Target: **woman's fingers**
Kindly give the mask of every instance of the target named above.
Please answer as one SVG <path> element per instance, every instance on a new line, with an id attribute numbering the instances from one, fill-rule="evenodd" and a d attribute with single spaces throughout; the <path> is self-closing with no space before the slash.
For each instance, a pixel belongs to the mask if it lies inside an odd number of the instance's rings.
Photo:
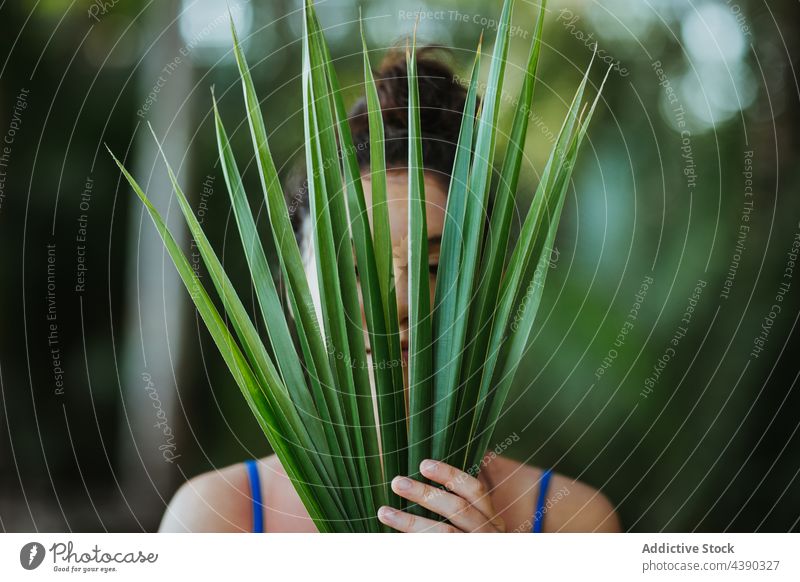
<path id="1" fill-rule="evenodd" d="M 405 477 L 396 477 L 392 482 L 392 488 L 394 492 L 408 500 L 416 503 L 447 519 L 460 530 L 472 532 L 479 531 L 496 531 L 488 518 L 465 499 L 451 493 Z"/>
<path id="2" fill-rule="evenodd" d="M 466 500 L 482 513 L 488 520 L 496 517 L 489 493 L 481 481 L 465 472 L 458 469 L 444 462 L 431 460 L 423 460 L 420 465 L 421 473 L 427 478 L 446 487 L 450 491 Z M 441 493 L 440 489 L 435 489 Z"/>
<path id="3" fill-rule="evenodd" d="M 401 532 L 410 533 L 461 533 L 458 529 L 448 524 L 413 515 L 409 513 L 386 506 L 382 506 L 378 512 L 378 517 L 381 522 Z"/>

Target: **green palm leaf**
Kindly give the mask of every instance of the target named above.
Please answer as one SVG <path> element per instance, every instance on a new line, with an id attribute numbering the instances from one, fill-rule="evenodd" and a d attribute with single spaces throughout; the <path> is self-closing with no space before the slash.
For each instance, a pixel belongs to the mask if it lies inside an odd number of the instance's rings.
<path id="1" fill-rule="evenodd" d="M 609 68 L 589 112 L 582 121 L 573 116 L 588 78 L 588 69 L 574 102 L 560 136 L 577 121 L 579 128 L 565 144 L 560 137 L 543 175 L 542 182 L 552 184 L 549 192 L 540 184 L 509 269 L 510 272 L 516 272 L 520 263 L 525 262 L 526 249 L 530 249 L 524 275 L 513 293 L 516 319 L 511 321 L 504 319 L 505 338 L 493 342 L 500 353 L 498 360 L 502 363 L 493 376 L 490 368 L 484 369 L 481 392 L 489 400 L 489 408 L 483 416 L 477 415 L 480 421 L 473 425 L 473 435 L 477 437 L 477 446 L 473 445 L 468 466 L 478 466 L 483 455 L 487 448 L 515 374 L 524 354 L 542 295 L 555 238 L 569 183 L 578 153 L 611 68 Z M 506 279 L 501 288 L 500 303 L 503 307 L 507 298 L 512 296 L 513 280 Z M 548 216 L 547 226 L 543 237 L 541 227 L 546 212 Z M 554 167 L 554 154 L 560 156 L 560 162 Z M 550 175 L 554 176 L 553 182 L 549 183 Z"/>
<path id="2" fill-rule="evenodd" d="M 450 362 L 451 377 L 448 381 L 451 390 L 457 391 L 459 404 L 451 440 L 447 447 L 448 452 L 447 461 L 459 465 L 455 460 L 459 453 L 463 454 L 464 443 L 454 441 L 455 435 L 464 433 L 463 427 L 468 421 L 469 406 L 473 399 L 473 390 L 469 390 L 469 384 L 459 385 L 459 377 L 462 371 L 462 362 L 467 346 L 465 342 L 475 285 L 475 275 L 480 258 L 483 226 L 487 210 L 487 202 L 493 163 L 504 78 L 510 41 L 510 24 L 514 0 L 505 0 L 499 24 L 497 38 L 492 56 L 486 90 L 478 123 L 471 170 L 468 182 L 469 186 L 465 216 L 462 232 L 464 237 L 462 258 L 456 291 L 457 297 L 456 318 L 449 333 L 453 334 Z"/>
<path id="3" fill-rule="evenodd" d="M 408 160 L 409 189 L 408 198 L 409 227 L 408 246 L 409 338 L 409 436 L 408 475 L 420 480 L 419 466 L 422 460 L 431 457 L 432 399 L 433 374 L 432 361 L 432 322 L 430 310 L 430 289 L 427 224 L 420 119 L 416 55 L 416 34 L 411 47 L 407 49 L 409 153 Z M 426 514 L 420 506 L 411 506 L 410 511 Z"/>
<path id="4" fill-rule="evenodd" d="M 241 76 L 249 126 L 257 156 L 260 177 L 278 256 L 287 285 L 298 336 L 303 350 L 305 364 L 315 397 L 328 437 L 329 447 L 334 454 L 341 454 L 340 462 L 335 462 L 340 488 L 356 487 L 360 482 L 357 477 L 353 461 L 353 451 L 336 385 L 328 358 L 328 351 L 320 333 L 321 327 L 317 317 L 299 248 L 294 235 L 286 202 L 269 146 L 264 122 L 254 84 L 231 19 L 231 29 L 234 42 L 234 51 Z M 353 495 L 345 495 L 346 499 L 351 508 L 355 502 Z"/>
<path id="5" fill-rule="evenodd" d="M 544 4 L 540 10 L 489 222 L 485 229 L 509 45 L 514 0 L 505 0 L 481 105 L 478 94 L 481 56 L 480 43 L 470 76 L 449 190 L 437 282 L 431 303 L 425 183 L 416 37 L 406 51 L 408 86 L 408 197 L 409 381 L 404 386 L 387 187 L 387 169 L 383 115 L 362 26 L 362 48 L 370 142 L 370 203 L 367 198 L 338 75 L 311 0 L 305 0 L 302 73 L 303 115 L 308 186 L 318 288 L 311 289 L 271 151 L 257 92 L 232 22 L 233 43 L 260 180 L 289 310 L 287 314 L 263 247 L 232 147 L 217 105 L 213 103 L 217 148 L 266 336 L 261 336 L 194 214 L 168 162 L 167 170 L 180 208 L 208 270 L 231 332 L 161 217 L 137 183 L 118 160 L 114 160 L 145 207 L 228 368 L 318 529 L 326 532 L 389 531 L 376 520 L 377 507 L 386 504 L 403 508 L 403 501 L 387 487 L 391 477 L 404 473 L 419 479 L 419 463 L 426 458 L 443 459 L 466 469 L 479 468 L 531 335 L 546 278 L 547 266 L 578 153 L 601 93 L 586 111 L 584 96 L 590 70 L 586 70 L 548 160 L 517 241 L 512 244 L 509 238 L 541 48 Z M 417 505 L 409 504 L 408 511 L 437 518 Z M 319 318 L 312 291 L 320 297 Z"/>
<path id="6" fill-rule="evenodd" d="M 468 336 L 471 340 L 465 359 L 465 380 L 462 412 L 466 415 L 459 419 L 459 427 L 462 431 L 467 425 L 468 407 L 475 405 L 474 397 L 481 378 L 481 371 L 487 355 L 486 351 L 491 331 L 497 320 L 496 294 L 505 265 L 511 221 L 513 214 L 519 177 L 536 79 L 540 50 L 545 6 L 543 2 L 540 11 L 523 84 L 516 105 L 508 147 L 501 173 L 486 239 L 486 247 L 483 253 L 477 293 L 470 315 Z M 471 428 L 480 411 L 472 414 Z"/>
<path id="7" fill-rule="evenodd" d="M 296 437 L 291 425 L 283 415 L 278 412 L 275 400 L 280 397 L 281 389 L 280 383 L 266 385 L 259 381 L 246 357 L 239 348 L 207 294 L 190 264 L 169 231 L 164 221 L 138 184 L 114 155 L 110 152 L 114 160 L 148 211 L 181 277 L 221 354 L 287 472 L 316 525 L 320 531 L 345 531 L 352 527 L 333 500 L 331 491 L 323 486 L 313 487 L 321 482 L 308 455 L 296 455 L 297 441 L 289 442 L 286 435 Z M 231 292 L 225 295 L 231 299 L 236 294 Z M 216 266 L 207 264 L 210 270 Z M 258 348 L 250 345 L 251 350 Z"/>
<path id="8" fill-rule="evenodd" d="M 473 66 L 462 120 L 452 176 L 449 188 L 446 213 L 441 245 L 434 304 L 434 342 L 435 358 L 439 370 L 434 379 L 433 458 L 445 460 L 454 427 L 452 420 L 458 399 L 457 381 L 458 377 L 458 357 L 461 352 L 461 343 L 456 347 L 457 336 L 453 332 L 456 319 L 460 316 L 458 309 L 464 307 L 459 301 L 457 288 L 461 265 L 466 203 L 469 195 L 468 184 L 471 166 L 477 97 L 478 77 L 480 69 L 482 41 L 481 37 Z"/>
<path id="9" fill-rule="evenodd" d="M 370 180 L 371 184 L 375 258 L 380 295 L 383 300 L 386 341 L 388 350 L 386 362 L 392 378 L 379 382 L 376 378 L 376 386 L 385 477 L 390 479 L 405 472 L 407 465 L 407 449 L 408 439 L 405 404 L 405 396 L 394 273 L 392 240 L 387 199 L 386 167 L 383 118 L 375 79 L 371 68 L 362 24 L 361 31 L 367 106 L 368 110 L 370 143 Z M 403 506 L 403 499 L 391 492 L 390 496 L 393 507 Z M 373 358 L 373 366 L 379 367 L 381 360 L 379 356 Z"/>

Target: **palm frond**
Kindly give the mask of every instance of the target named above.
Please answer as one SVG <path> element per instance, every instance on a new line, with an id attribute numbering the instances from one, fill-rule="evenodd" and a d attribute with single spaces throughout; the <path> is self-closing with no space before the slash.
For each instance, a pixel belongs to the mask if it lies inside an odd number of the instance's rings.
<path id="1" fill-rule="evenodd" d="M 408 243 L 409 341 L 409 449 L 407 474 L 420 481 L 420 462 L 431 456 L 432 446 L 431 442 L 433 377 L 432 356 L 432 321 L 431 317 L 427 219 L 422 150 L 422 138 L 416 53 L 416 33 L 410 48 L 406 53 L 408 77 L 408 145 L 408 201 L 409 229 Z M 427 511 L 417 505 L 409 510 L 427 516 Z"/>
<path id="2" fill-rule="evenodd" d="M 437 282 L 431 301 L 427 216 L 416 36 L 407 48 L 408 114 L 408 212 L 409 368 L 407 388 L 404 382 L 388 196 L 383 114 L 362 25 L 362 50 L 370 144 L 369 197 L 364 182 L 336 69 L 311 0 L 305 0 L 302 51 L 302 87 L 306 161 L 317 287 L 311 288 L 270 147 L 258 95 L 235 29 L 231 23 L 234 50 L 270 228 L 291 314 L 287 314 L 276 286 L 231 144 L 212 92 L 217 148 L 266 336 L 262 338 L 196 217 L 164 155 L 175 197 L 197 245 L 226 318 L 221 315 L 155 207 L 121 162 L 113 158 L 148 212 L 221 355 L 318 529 L 327 532 L 387 532 L 377 519 L 377 509 L 385 504 L 403 508 L 403 502 L 387 485 L 395 475 L 406 474 L 419 479 L 419 463 L 426 458 L 442 459 L 465 469 L 479 468 L 530 338 L 545 282 L 549 257 L 579 151 L 601 93 L 587 109 L 584 100 L 590 70 L 586 70 L 548 160 L 517 241 L 509 240 L 541 49 L 544 8 L 542 4 L 513 121 L 487 231 L 486 222 L 515 0 L 504 0 L 486 88 L 479 105 L 482 37 L 472 66 L 449 189 Z M 426 509 L 410 504 L 407 510 L 434 518 Z"/>

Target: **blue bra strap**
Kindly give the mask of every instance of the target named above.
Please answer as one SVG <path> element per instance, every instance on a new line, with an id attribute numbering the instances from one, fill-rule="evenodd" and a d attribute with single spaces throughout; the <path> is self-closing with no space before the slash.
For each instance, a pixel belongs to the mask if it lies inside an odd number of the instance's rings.
<path id="1" fill-rule="evenodd" d="M 245 461 L 249 479 L 253 509 L 253 533 L 264 533 L 263 512 L 263 508 L 261 496 L 261 490 L 260 479 L 256 460 L 249 459 Z"/>
<path id="2" fill-rule="evenodd" d="M 540 479 L 539 493 L 533 518 L 533 523 L 531 533 L 541 533 L 543 523 L 546 495 L 550 479 L 552 475 L 552 470 L 547 468 L 543 473 Z"/>

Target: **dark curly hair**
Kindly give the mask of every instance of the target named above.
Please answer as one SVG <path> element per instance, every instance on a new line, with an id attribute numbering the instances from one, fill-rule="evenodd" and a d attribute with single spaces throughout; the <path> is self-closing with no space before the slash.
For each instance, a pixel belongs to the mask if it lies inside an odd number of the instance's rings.
<path id="1" fill-rule="evenodd" d="M 440 179 L 445 186 L 449 186 L 467 93 L 452 69 L 439 55 L 445 49 L 431 46 L 418 49 L 417 56 L 423 159 L 425 170 Z M 394 49 L 388 53 L 374 74 L 383 116 L 387 169 L 402 169 L 407 167 L 408 155 L 408 82 L 405 50 Z M 370 171 L 369 125 L 366 98 L 361 98 L 349 111 L 349 120 L 358 161 L 362 171 Z M 293 222 L 298 239 L 302 239 L 302 228 L 308 215 L 308 189 L 304 181 L 304 172 L 297 172 L 294 187 L 289 190 L 294 195 Z"/>

